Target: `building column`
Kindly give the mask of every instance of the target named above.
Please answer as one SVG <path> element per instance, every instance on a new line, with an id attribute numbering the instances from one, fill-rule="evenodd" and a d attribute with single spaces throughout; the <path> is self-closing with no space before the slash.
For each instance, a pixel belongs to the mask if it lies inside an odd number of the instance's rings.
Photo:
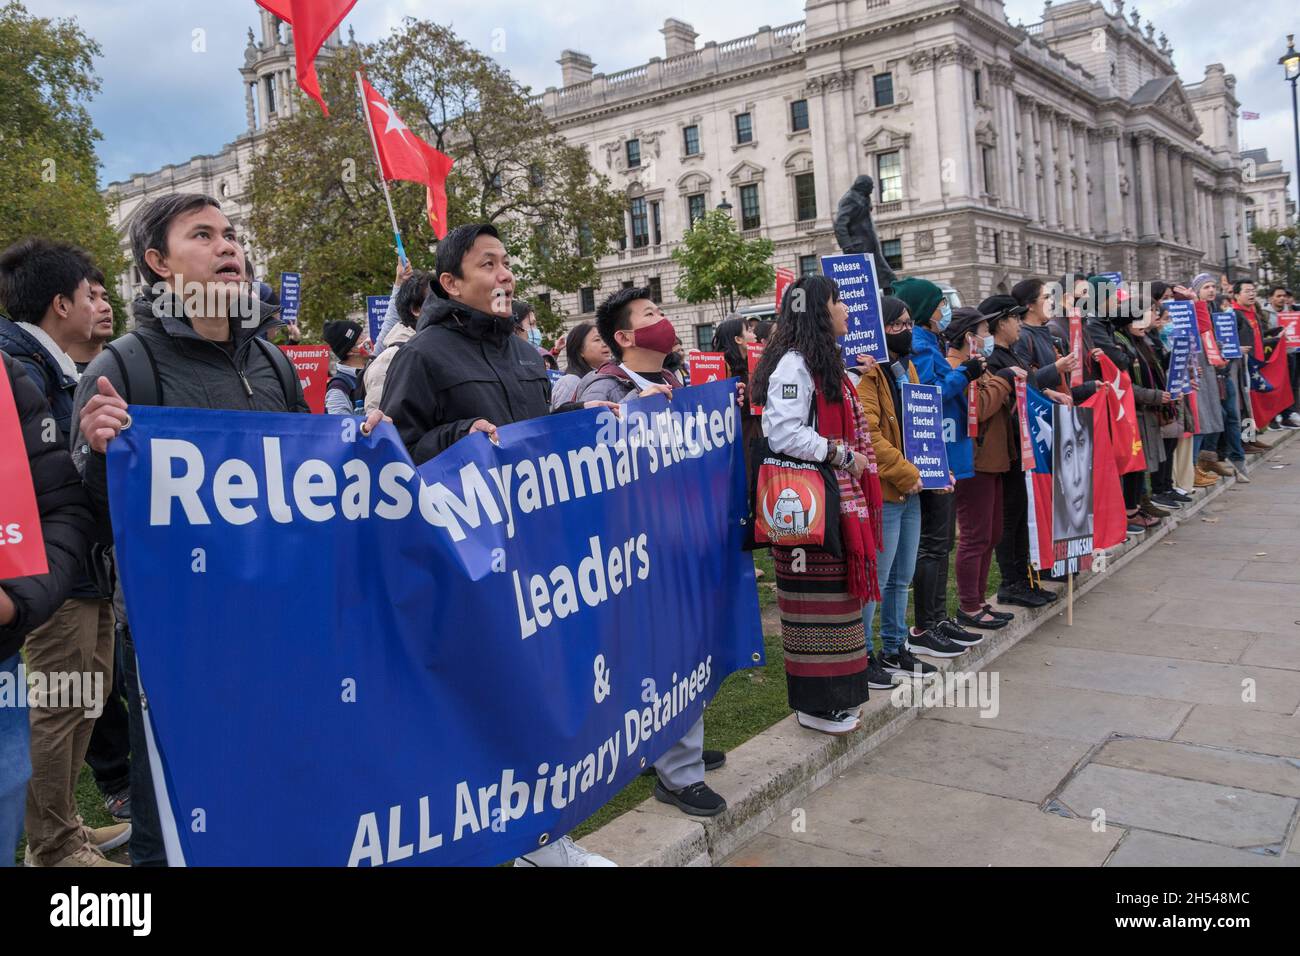
<path id="1" fill-rule="evenodd" d="M 1021 120 L 1020 125 L 1021 132 L 1020 147 L 1023 166 L 1021 173 L 1022 207 L 1031 223 L 1036 225 L 1041 222 L 1037 185 L 1037 150 L 1034 124 L 1035 108 L 1033 101 L 1025 97 L 1017 97 Z"/>
<path id="2" fill-rule="evenodd" d="M 1196 183 L 1194 165 L 1191 156 L 1185 152 L 1182 156 L 1184 192 L 1183 194 L 1186 244 L 1194 246 L 1198 243 L 1198 234 L 1196 196 Z"/>
<path id="3" fill-rule="evenodd" d="M 1087 169 L 1088 149 L 1085 128 L 1080 124 L 1071 124 L 1074 142 L 1076 187 L 1077 192 L 1075 205 L 1078 232 L 1081 237 L 1091 234 L 1092 228 Z"/>
<path id="4" fill-rule="evenodd" d="M 1155 143 L 1155 174 L 1158 226 L 1157 235 L 1166 239 L 1172 239 L 1171 199 L 1168 143 L 1162 139 Z"/>
<path id="5" fill-rule="evenodd" d="M 1062 190 L 1062 220 L 1065 231 L 1073 236 L 1077 234 L 1077 224 L 1075 194 L 1073 183 L 1073 163 L 1070 154 L 1073 141 L 1067 120 L 1062 118 L 1053 124 L 1058 149 L 1057 162 Z"/>
<path id="6" fill-rule="evenodd" d="M 1039 113 L 1041 144 L 1041 154 L 1044 160 L 1043 178 L 1045 211 L 1044 221 L 1049 229 L 1060 229 L 1057 182 L 1058 168 L 1054 118 L 1050 109 L 1042 108 Z"/>
<path id="7" fill-rule="evenodd" d="M 1143 131 L 1138 134 L 1139 150 L 1138 174 L 1140 183 L 1141 199 L 1141 224 L 1139 234 L 1140 238 L 1145 239 L 1157 237 L 1159 233 L 1159 226 L 1156 205 L 1156 169 L 1154 155 L 1154 138 L 1151 133 Z"/>
<path id="8" fill-rule="evenodd" d="M 1014 75 L 1010 69 L 1004 68 L 991 74 L 996 90 L 996 105 L 999 133 L 999 155 L 1003 181 L 1002 208 L 1018 209 L 1022 207 L 1016 163 L 1016 149 L 1014 96 L 1011 90 L 1010 84 Z"/>
<path id="9" fill-rule="evenodd" d="M 1185 215 L 1185 205 L 1182 151 L 1172 144 L 1169 151 L 1171 194 L 1171 220 L 1173 224 L 1173 239 L 1180 244 L 1186 244 L 1187 239 Z"/>
<path id="10" fill-rule="evenodd" d="M 1117 240 L 1122 236 L 1123 226 L 1122 220 L 1123 214 L 1119 166 L 1120 131 L 1117 127 L 1108 127 L 1101 130 L 1103 164 L 1105 221 L 1105 234 L 1108 239 Z"/>

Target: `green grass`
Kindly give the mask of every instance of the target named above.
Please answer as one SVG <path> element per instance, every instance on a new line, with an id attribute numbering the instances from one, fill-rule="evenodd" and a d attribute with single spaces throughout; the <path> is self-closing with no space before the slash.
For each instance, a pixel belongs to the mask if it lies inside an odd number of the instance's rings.
<path id="1" fill-rule="evenodd" d="M 763 569 L 765 577 L 758 582 L 759 610 L 770 620 L 764 638 L 765 666 L 740 670 L 727 677 L 705 713 L 705 746 L 710 749 L 731 750 L 785 718 L 790 712 L 787 700 L 782 646 L 778 623 L 772 623 L 776 605 L 775 576 L 770 551 L 754 552 L 755 567 Z M 638 777 L 570 835 L 579 839 L 651 797 L 654 777 Z M 112 823 L 88 768 L 84 766 L 77 792 L 78 804 L 88 826 L 96 827 Z M 950 613 L 956 606 L 954 558 L 949 570 L 948 603 Z M 1000 577 L 995 561 L 988 581 L 990 592 L 997 590 Z M 879 632 L 880 612 L 878 607 L 873 632 L 876 653 L 880 650 Z M 18 849 L 17 860 L 21 864 L 24 842 Z M 914 620 L 909 605 L 908 624 Z M 112 857 L 123 861 L 115 852 Z"/>

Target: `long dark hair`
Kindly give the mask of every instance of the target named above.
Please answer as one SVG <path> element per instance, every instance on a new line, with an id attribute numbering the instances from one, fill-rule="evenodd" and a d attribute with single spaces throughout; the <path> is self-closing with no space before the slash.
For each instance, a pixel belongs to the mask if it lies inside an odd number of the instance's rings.
<path id="1" fill-rule="evenodd" d="M 766 404 L 768 382 L 773 370 L 787 351 L 798 351 L 803 358 L 816 386 L 830 402 L 842 402 L 842 384 L 845 373 L 843 359 L 832 329 L 829 303 L 839 301 L 838 285 L 832 280 L 820 275 L 809 275 L 797 279 L 785 292 L 775 331 L 767 343 L 750 382 L 753 404 Z"/>
<path id="2" fill-rule="evenodd" d="M 580 376 L 584 376 L 595 370 L 582 358 L 582 352 L 587 338 L 596 325 L 591 322 L 582 322 L 575 326 L 567 335 L 565 348 L 566 358 L 566 374 L 574 374 Z"/>
<path id="3" fill-rule="evenodd" d="M 747 378 L 748 364 L 747 353 L 742 345 L 737 344 L 735 338 L 744 336 L 745 324 L 743 319 L 737 316 L 731 316 L 718 325 L 714 333 L 711 346 L 713 352 L 722 352 L 725 356 L 729 371 L 734 375 L 739 375 L 743 378 Z"/>

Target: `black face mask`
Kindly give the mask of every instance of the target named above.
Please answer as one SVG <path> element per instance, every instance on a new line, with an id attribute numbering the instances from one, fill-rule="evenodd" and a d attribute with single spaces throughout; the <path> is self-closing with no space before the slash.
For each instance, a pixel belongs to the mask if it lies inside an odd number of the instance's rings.
<path id="1" fill-rule="evenodd" d="M 890 353 L 901 357 L 909 354 L 911 350 L 912 338 L 912 330 L 908 329 L 902 332 L 894 333 L 886 332 L 885 336 L 888 349 Z"/>

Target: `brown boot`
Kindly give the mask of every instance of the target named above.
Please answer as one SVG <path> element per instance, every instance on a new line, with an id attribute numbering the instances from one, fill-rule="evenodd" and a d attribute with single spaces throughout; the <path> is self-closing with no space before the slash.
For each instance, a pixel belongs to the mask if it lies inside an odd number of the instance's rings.
<path id="1" fill-rule="evenodd" d="M 1206 471 L 1198 467 L 1195 472 L 1194 487 L 1199 488 L 1206 488 L 1215 485 L 1219 480 L 1219 476 L 1211 472 Z"/>

